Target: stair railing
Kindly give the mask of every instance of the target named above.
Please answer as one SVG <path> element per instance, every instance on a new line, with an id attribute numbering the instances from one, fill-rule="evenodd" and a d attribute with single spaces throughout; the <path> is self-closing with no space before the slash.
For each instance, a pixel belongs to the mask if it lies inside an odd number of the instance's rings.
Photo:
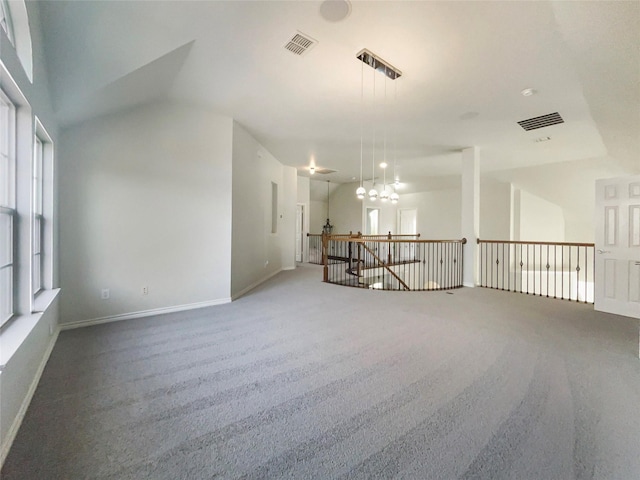
<path id="1" fill-rule="evenodd" d="M 326 235 L 322 237 L 323 267 L 323 278 L 325 282 L 355 287 L 388 290 L 438 290 L 462 287 L 462 246 L 467 240 L 419 240 L 419 235 L 363 235 L 358 233 L 346 235 Z"/>

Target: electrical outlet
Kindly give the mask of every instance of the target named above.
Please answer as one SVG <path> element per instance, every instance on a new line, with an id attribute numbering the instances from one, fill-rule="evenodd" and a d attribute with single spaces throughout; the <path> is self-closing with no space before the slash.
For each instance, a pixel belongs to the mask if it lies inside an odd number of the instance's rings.
<path id="1" fill-rule="evenodd" d="M 101 290 L 101 299 L 105 300 L 110 298 L 110 290 L 107 288 L 105 288 Z"/>
<path id="2" fill-rule="evenodd" d="M 142 294 L 144 295 L 148 295 L 149 291 L 149 287 L 147 286 L 143 286 L 142 289 Z"/>

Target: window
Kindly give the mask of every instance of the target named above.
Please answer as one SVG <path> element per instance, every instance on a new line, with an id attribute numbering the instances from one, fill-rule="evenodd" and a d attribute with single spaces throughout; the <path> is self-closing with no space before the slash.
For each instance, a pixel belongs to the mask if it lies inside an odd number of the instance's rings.
<path id="1" fill-rule="evenodd" d="M 29 21 L 25 0 L 0 0 L 0 28 L 4 31 L 15 50 L 19 60 L 29 80 L 33 83 L 33 68 L 32 45 Z"/>
<path id="2" fill-rule="evenodd" d="M 53 288 L 53 201 L 53 185 L 54 181 L 53 164 L 53 144 L 51 138 L 37 117 L 35 117 L 35 133 L 33 137 L 33 159 L 31 171 L 32 184 L 31 189 L 31 216 L 32 220 L 31 239 L 31 290 L 33 300 L 40 292 Z M 42 304 L 35 300 L 32 306 L 36 311 L 43 308 Z"/>
<path id="3" fill-rule="evenodd" d="M 33 232 L 32 253 L 33 257 L 32 262 L 32 290 L 34 295 L 43 289 L 43 261 L 44 257 L 43 252 L 43 243 L 45 238 L 44 231 L 45 222 L 43 212 L 43 170 L 44 144 L 42 140 L 36 136 L 34 144 L 33 167 L 32 166 L 33 178 Z"/>
<path id="4" fill-rule="evenodd" d="M 14 220 L 16 216 L 15 193 L 16 173 L 15 144 L 15 107 L 4 93 L 0 89 L 0 327 L 14 315 L 14 255 L 15 239 Z"/>
<path id="5" fill-rule="evenodd" d="M 13 25 L 10 12 L 9 7 L 7 0 L 0 0 L 0 26 L 5 32 L 9 39 L 12 44 L 14 44 Z"/>

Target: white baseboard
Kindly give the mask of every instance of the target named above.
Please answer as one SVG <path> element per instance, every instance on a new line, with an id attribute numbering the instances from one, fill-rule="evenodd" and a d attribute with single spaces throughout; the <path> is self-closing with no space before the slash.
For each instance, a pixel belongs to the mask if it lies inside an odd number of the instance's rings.
<path id="1" fill-rule="evenodd" d="M 465 287 L 474 288 L 476 287 L 475 283 L 473 283 L 463 282 L 463 286 Z"/>
<path id="2" fill-rule="evenodd" d="M 268 280 L 282 271 L 282 269 L 274 272 L 270 274 L 258 281 L 253 283 L 236 294 L 232 295 L 231 300 L 234 301 L 241 297 L 261 284 Z"/>
<path id="3" fill-rule="evenodd" d="M 36 371 L 33 379 L 22 402 L 21 406 L 8 431 L 1 449 L 0 450 L 0 468 L 2 467 L 24 418 L 37 387 L 45 367 L 55 345 L 60 329 L 56 328 L 53 334 L 50 338 L 42 359 Z"/>
<path id="4" fill-rule="evenodd" d="M 173 313 L 229 303 L 233 300 L 229 297 L 210 301 L 152 309 L 141 311 L 83 320 L 60 324 L 60 330 L 66 330 L 113 322 L 169 313 Z"/>

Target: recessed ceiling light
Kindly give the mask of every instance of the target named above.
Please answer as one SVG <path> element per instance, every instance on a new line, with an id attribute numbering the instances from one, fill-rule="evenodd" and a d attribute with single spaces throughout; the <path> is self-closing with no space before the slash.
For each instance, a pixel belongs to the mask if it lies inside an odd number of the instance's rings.
<path id="1" fill-rule="evenodd" d="M 382 162 L 381 164 L 380 162 L 380 167 L 384 169 L 387 168 L 388 164 L 386 162 Z"/>
<path id="2" fill-rule="evenodd" d="M 537 91 L 531 88 L 527 88 L 523 90 L 522 89 L 521 94 L 526 97 L 531 96 L 537 93 Z"/>
<path id="3" fill-rule="evenodd" d="M 320 7 L 320 15 L 326 20 L 332 22 L 338 22 L 344 20 L 351 12 L 351 3 L 347 0 L 324 0 Z"/>

